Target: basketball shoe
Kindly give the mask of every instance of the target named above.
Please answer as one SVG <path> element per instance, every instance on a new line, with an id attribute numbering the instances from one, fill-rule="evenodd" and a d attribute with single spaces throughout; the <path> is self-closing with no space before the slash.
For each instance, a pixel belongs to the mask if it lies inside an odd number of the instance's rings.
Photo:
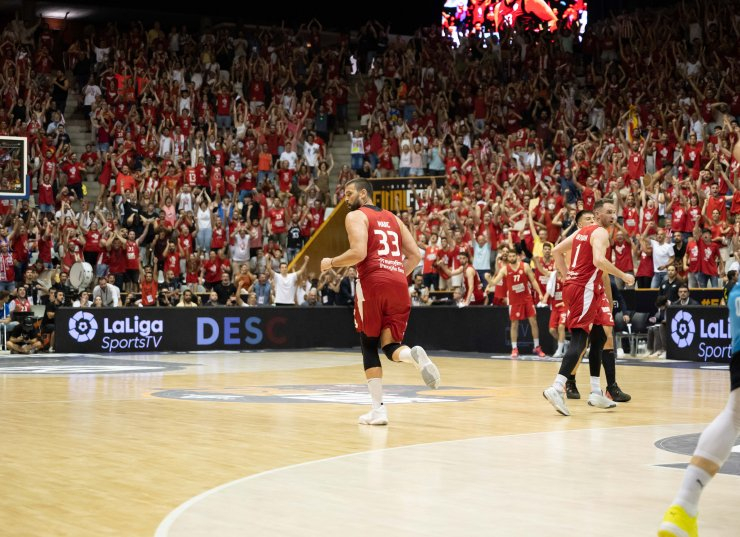
<path id="1" fill-rule="evenodd" d="M 543 393 L 543 396 L 552 404 L 556 411 L 565 416 L 569 416 L 570 414 L 564 398 L 562 392 L 551 386 L 546 389 Z"/>
<path id="2" fill-rule="evenodd" d="M 538 346 L 534 348 L 533 353 L 534 354 L 539 357 L 541 357 L 541 358 L 546 356 L 545 352 L 542 350 L 540 346 Z"/>
<path id="3" fill-rule="evenodd" d="M 658 537 L 698 537 L 698 533 L 697 516 L 692 517 L 685 511 L 683 507 L 674 504 L 669 507 L 659 528 Z"/>
<path id="4" fill-rule="evenodd" d="M 604 393 L 600 391 L 597 393 L 592 391 L 589 395 L 588 401 L 588 405 L 603 409 L 608 409 L 616 407 L 617 403 L 609 399 L 602 394 Z"/>
<path id="5" fill-rule="evenodd" d="M 616 382 L 607 386 L 606 391 L 606 395 L 611 399 L 616 402 L 627 402 L 631 400 L 631 396 L 627 393 L 623 392 Z"/>
<path id="6" fill-rule="evenodd" d="M 381 405 L 379 408 L 373 409 L 369 412 L 359 417 L 358 423 L 368 425 L 388 425 L 388 420 L 387 411 L 384 405 Z"/>
<path id="7" fill-rule="evenodd" d="M 424 349 L 420 346 L 416 346 L 411 349 L 411 355 L 417 369 L 421 372 L 422 378 L 427 386 L 433 389 L 438 389 L 440 382 L 440 374 L 437 367 L 428 357 Z"/>
<path id="8" fill-rule="evenodd" d="M 580 399 L 581 397 L 580 393 L 577 387 L 575 380 L 567 380 L 565 385 L 566 395 L 568 399 Z"/>

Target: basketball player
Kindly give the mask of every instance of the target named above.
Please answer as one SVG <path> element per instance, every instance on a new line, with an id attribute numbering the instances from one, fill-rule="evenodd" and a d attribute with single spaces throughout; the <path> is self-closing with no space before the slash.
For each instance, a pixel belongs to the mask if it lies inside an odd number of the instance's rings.
<path id="1" fill-rule="evenodd" d="M 565 325 L 567 314 L 567 309 L 562 298 L 562 289 L 563 283 L 562 276 L 554 269 L 548 277 L 548 282 L 546 286 L 546 293 L 542 301 L 549 304 L 551 311 L 549 322 L 549 331 L 552 336 L 557 342 L 557 348 L 553 358 L 562 359 L 565 348 L 565 340 L 566 330 Z"/>
<path id="2" fill-rule="evenodd" d="M 704 431 L 701 435 L 681 485 L 672 505 L 667 510 L 658 532 L 658 537 L 698 537 L 697 515 L 699 499 L 703 490 L 729 457 L 740 430 L 740 307 L 740 284 L 736 284 L 729 295 L 728 305 L 730 316 L 730 329 L 732 341 L 732 354 L 730 366 L 731 388 L 728 403 L 722 411 Z M 740 162 L 740 140 L 733 147 L 733 161 Z"/>
<path id="3" fill-rule="evenodd" d="M 520 319 L 528 319 L 531 328 L 534 344 L 533 353 L 540 357 L 546 356 L 540 346 L 536 313 L 532 296 L 528 282 L 538 295 L 541 302 L 543 296 L 533 272 L 530 267 L 521 261 L 518 255 L 514 250 L 509 250 L 507 263 L 502 267 L 490 283 L 494 287 L 499 281 L 505 278 L 509 308 L 511 345 L 512 345 L 511 357 L 518 357 L 518 327 Z"/>
<path id="4" fill-rule="evenodd" d="M 478 273 L 472 265 L 470 261 L 470 256 L 467 251 L 461 250 L 457 256 L 461 266 L 453 270 L 449 269 L 445 263 L 438 263 L 438 268 L 450 277 L 462 274 L 461 284 L 460 288 L 463 298 L 462 304 L 466 306 L 469 305 L 483 305 L 485 301 L 485 295 L 483 286 Z"/>
<path id="5" fill-rule="evenodd" d="M 493 12 L 494 28 L 496 32 L 500 32 L 504 26 L 513 28 L 516 25 L 517 19 L 523 15 L 533 15 L 547 24 L 550 31 L 554 31 L 557 28 L 558 20 L 556 15 L 547 3 L 543 0 L 500 0 L 496 5 Z"/>
<path id="6" fill-rule="evenodd" d="M 603 365 L 607 382 L 606 392 L 609 399 L 616 402 L 627 402 L 631 400 L 631 396 L 621 390 L 616 381 L 616 357 L 614 343 L 613 326 L 614 328 L 612 287 L 609 274 L 604 272 L 601 277 L 600 302 L 597 318 L 594 324 L 603 327 L 606 338 L 603 349 L 599 350 L 597 346 L 591 345 L 589 353 L 589 367 L 592 380 L 592 393 L 596 383 L 595 379 L 600 377 L 600 370 Z M 575 373 L 568 377 L 565 388 L 567 399 L 580 399 L 580 394 L 576 386 Z M 595 223 L 594 214 L 584 211 L 584 215 L 577 222 L 578 229 Z M 611 257 L 610 247 L 607 251 L 607 258 Z M 589 405 L 595 406 L 594 401 L 590 399 Z M 602 408 L 609 408 L 615 405 L 610 405 Z"/>
<path id="7" fill-rule="evenodd" d="M 574 374 L 590 339 L 595 356 L 600 356 L 606 340 L 606 335 L 602 326 L 596 324 L 603 304 L 600 294 L 602 270 L 625 281 L 628 286 L 634 282 L 634 277 L 619 270 L 606 257 L 609 239 L 606 227 L 612 224 L 616 216 L 615 206 L 610 199 L 602 199 L 597 201 L 594 207 L 595 224 L 585 226 L 556 246 L 553 252 L 557 269 L 565 278 L 563 290 L 563 298 L 568 308 L 566 325 L 571 331 L 571 341 L 553 385 L 543 392 L 544 397 L 563 415 L 570 415 L 563 394 L 568 375 Z M 592 377 L 592 388 L 588 404 L 602 408 L 614 407 L 614 403 L 603 396 L 600 387 L 600 376 Z M 565 255 L 572 249 L 570 268 L 566 266 Z"/>
<path id="8" fill-rule="evenodd" d="M 359 418 L 359 423 L 370 425 L 388 425 L 387 411 L 383 404 L 382 371 L 378 350 L 379 342 L 387 358 L 395 362 L 405 362 L 414 364 L 428 387 L 435 389 L 440 385 L 440 375 L 438 369 L 431 361 L 421 346 L 410 347 L 401 344 L 406 328 L 411 307 L 407 281 L 407 277 L 419 263 L 420 256 L 418 247 L 412 235 L 402 221 L 393 214 L 371 204 L 373 188 L 366 179 L 358 178 L 348 182 L 345 187 L 345 199 L 350 211 L 346 217 L 345 224 L 350 245 L 348 250 L 336 257 L 321 259 L 321 272 L 340 267 L 357 266 L 359 280 L 356 287 L 355 314 L 355 324 L 360 336 L 364 367 L 372 403 L 372 410 Z"/>

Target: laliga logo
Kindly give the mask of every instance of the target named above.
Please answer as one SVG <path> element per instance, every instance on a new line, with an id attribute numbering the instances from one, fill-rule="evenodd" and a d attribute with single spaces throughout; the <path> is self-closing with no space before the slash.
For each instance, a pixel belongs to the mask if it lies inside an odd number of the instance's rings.
<path id="1" fill-rule="evenodd" d="M 68 325 L 70 336 L 78 342 L 87 342 L 93 339 L 98 329 L 98 325 L 94 317 L 90 312 L 80 311 L 70 318 Z"/>
<path id="2" fill-rule="evenodd" d="M 691 314 L 685 311 L 680 310 L 673 319 L 671 324 L 672 338 L 673 340 L 679 348 L 683 348 L 688 347 L 692 342 L 696 328 Z"/>

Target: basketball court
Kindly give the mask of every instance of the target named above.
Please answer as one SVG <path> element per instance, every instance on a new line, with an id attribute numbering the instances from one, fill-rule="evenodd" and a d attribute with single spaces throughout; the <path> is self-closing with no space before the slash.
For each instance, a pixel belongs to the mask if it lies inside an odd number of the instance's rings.
<path id="1" fill-rule="evenodd" d="M 384 363 L 389 427 L 360 426 L 356 422 L 369 403 L 358 352 L 319 351 L 137 355 L 47 355 L 0 358 L 3 421 L 0 508 L 4 536 L 143 536 L 174 537 L 403 535 L 476 536 L 653 535 L 679 483 L 699 433 L 725 404 L 730 381 L 726 365 L 620 363 L 617 378 L 634 400 L 611 410 L 591 409 L 584 400 L 568 402 L 573 416 L 561 417 L 540 394 L 555 375 L 558 364 L 545 360 L 431 353 L 442 373 L 443 388 L 428 391 L 411 365 Z M 739 519 L 728 506 L 738 490 L 740 455 L 735 452 L 703 496 L 700 523 L 702 537 L 735 535 Z M 579 388 L 588 391 L 587 365 L 579 373 Z"/>

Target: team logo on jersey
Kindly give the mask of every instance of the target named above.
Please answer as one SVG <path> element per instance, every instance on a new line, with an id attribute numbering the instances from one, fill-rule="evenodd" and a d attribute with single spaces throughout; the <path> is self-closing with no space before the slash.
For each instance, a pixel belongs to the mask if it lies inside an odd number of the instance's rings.
<path id="1" fill-rule="evenodd" d="M 691 345 L 696 329 L 692 315 L 688 312 L 680 309 L 674 317 L 671 324 L 671 335 L 674 342 L 679 348 L 684 348 Z"/>

